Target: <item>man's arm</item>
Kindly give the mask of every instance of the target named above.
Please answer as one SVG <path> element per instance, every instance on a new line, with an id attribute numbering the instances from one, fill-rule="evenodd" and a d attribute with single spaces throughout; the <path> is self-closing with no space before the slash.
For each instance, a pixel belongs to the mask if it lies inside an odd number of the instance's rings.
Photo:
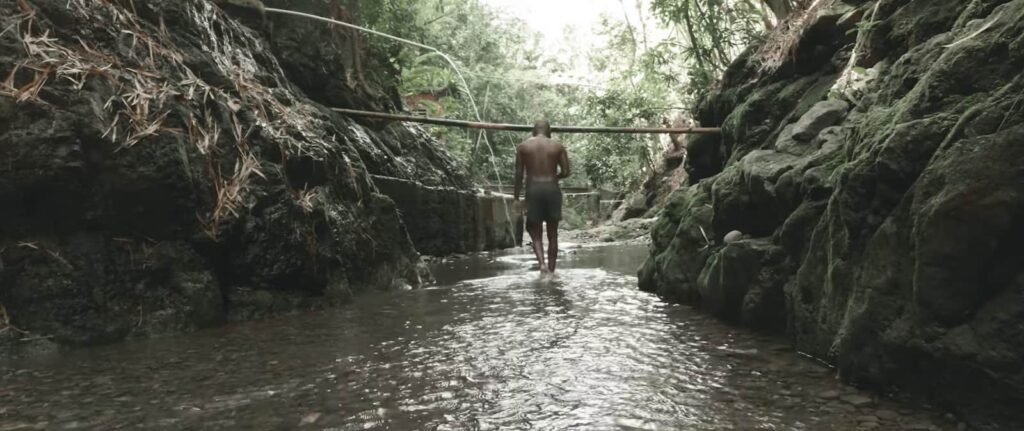
<path id="1" fill-rule="evenodd" d="M 559 160 L 559 168 L 560 166 L 558 177 L 560 179 L 568 178 L 571 174 L 570 164 L 566 148 L 563 145 L 561 149 L 561 154 Z"/>
<path id="2" fill-rule="evenodd" d="M 518 201 L 520 196 L 521 188 L 523 181 L 525 167 L 522 155 L 522 144 L 516 148 L 515 167 L 515 175 L 513 189 L 514 187 L 514 200 Z"/>

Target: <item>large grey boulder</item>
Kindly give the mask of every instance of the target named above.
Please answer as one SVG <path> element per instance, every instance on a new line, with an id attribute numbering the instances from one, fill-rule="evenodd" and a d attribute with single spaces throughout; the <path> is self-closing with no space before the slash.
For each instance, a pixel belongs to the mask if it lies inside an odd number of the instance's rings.
<path id="1" fill-rule="evenodd" d="M 795 155 L 799 155 L 801 156 L 811 152 L 813 148 L 811 141 L 805 141 L 797 140 L 794 135 L 795 124 L 790 124 L 784 127 L 776 141 L 775 145 L 775 149 L 780 152 Z"/>
<path id="2" fill-rule="evenodd" d="M 730 321 L 741 322 L 763 329 L 781 327 L 785 321 L 785 305 L 782 284 L 769 272 L 763 271 L 778 254 L 778 247 L 766 240 L 743 240 L 729 243 L 713 253 L 698 278 L 699 303 L 701 308 L 717 316 Z"/>
<path id="3" fill-rule="evenodd" d="M 828 127 L 838 124 L 843 118 L 849 110 L 849 103 L 839 100 L 826 100 L 816 104 L 794 124 L 792 131 L 792 138 L 798 141 L 808 142 L 816 138 L 821 131 Z"/>

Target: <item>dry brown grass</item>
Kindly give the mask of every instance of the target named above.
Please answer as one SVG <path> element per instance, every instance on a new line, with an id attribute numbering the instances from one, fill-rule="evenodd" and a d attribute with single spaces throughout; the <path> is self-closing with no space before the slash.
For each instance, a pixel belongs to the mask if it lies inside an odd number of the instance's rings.
<path id="1" fill-rule="evenodd" d="M 212 238 L 218 238 L 221 224 L 225 217 L 229 215 L 237 217 L 244 199 L 244 192 L 247 184 L 254 175 L 266 179 L 264 175 L 260 170 L 260 162 L 250 153 L 237 160 L 233 175 L 226 178 L 218 172 L 213 177 L 213 183 L 215 191 L 215 206 L 208 217 L 199 217 L 205 233 Z"/>
<path id="2" fill-rule="evenodd" d="M 318 193 L 312 189 L 304 189 L 302 190 L 296 190 L 294 193 L 296 204 L 307 214 L 311 214 L 315 207 L 314 203 L 318 197 Z"/>
<path id="3" fill-rule="evenodd" d="M 208 109 L 204 109 L 204 116 L 198 119 L 194 115 L 190 114 L 186 122 L 187 130 L 190 142 L 194 143 L 201 155 L 210 155 L 212 150 L 216 145 L 219 139 L 220 129 L 212 118 L 212 114 Z"/>
<path id="4" fill-rule="evenodd" d="M 0 19 L 0 37 L 17 39 L 24 47 L 24 56 L 4 74 L 0 65 L 0 95 L 11 97 L 18 102 L 52 105 L 68 102 L 48 99 L 46 88 L 52 85 L 72 93 L 84 90 L 91 79 L 102 79 L 116 89 L 98 113 L 103 137 L 118 145 L 117 151 L 129 149 L 163 134 L 181 134 L 205 159 L 214 201 L 209 213 L 198 216 L 207 234 L 216 239 L 224 219 L 240 214 L 251 181 L 257 178 L 265 179 L 259 159 L 254 155 L 250 141 L 254 134 L 279 146 L 283 155 L 298 154 L 318 159 L 339 156 L 324 119 L 313 107 L 275 92 L 270 88 L 286 88 L 280 81 L 269 86 L 260 81 L 268 75 L 284 76 L 278 65 L 258 62 L 248 50 L 238 47 L 249 43 L 243 29 L 226 27 L 235 25 L 207 1 L 181 0 L 183 10 L 200 27 L 195 35 L 200 46 L 226 75 L 230 88 L 214 88 L 185 64 L 185 54 L 175 43 L 162 20 L 156 25 L 139 21 L 132 0 L 67 0 L 70 12 L 86 17 L 91 32 L 107 32 L 111 40 L 124 41 L 122 46 L 109 48 L 70 36 L 55 37 L 45 27 L 45 19 L 39 19 L 29 0 L 18 0 L 20 14 Z M 303 210 L 310 211 L 316 200 L 304 195 L 298 201 Z M 247 124 L 240 120 L 242 110 L 250 111 L 254 120 Z M 233 165 L 233 170 L 220 168 Z"/>
<path id="5" fill-rule="evenodd" d="M 12 70 L 0 86 L 0 95 L 4 95 L 15 99 L 19 104 L 28 101 L 34 101 L 40 103 L 45 103 L 39 97 L 39 93 L 48 80 L 50 73 L 50 69 L 40 69 L 33 66 L 22 64 L 16 64 Z M 24 69 L 31 70 L 34 74 L 34 78 L 26 84 L 16 84 L 16 78 L 18 72 Z"/>

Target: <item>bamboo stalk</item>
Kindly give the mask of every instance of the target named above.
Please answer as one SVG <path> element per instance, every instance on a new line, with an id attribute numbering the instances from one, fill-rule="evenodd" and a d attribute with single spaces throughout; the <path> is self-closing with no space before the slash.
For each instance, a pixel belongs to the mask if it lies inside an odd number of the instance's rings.
<path id="1" fill-rule="evenodd" d="M 340 108 L 330 108 L 335 112 L 354 117 L 370 118 L 390 120 L 473 129 L 530 132 L 534 129 L 532 125 L 526 125 L 476 122 L 410 115 L 355 110 Z M 700 127 L 680 128 L 645 128 L 609 127 L 556 126 L 552 126 L 552 133 L 563 133 L 634 134 L 717 134 L 721 133 L 721 128 L 704 128 Z"/>

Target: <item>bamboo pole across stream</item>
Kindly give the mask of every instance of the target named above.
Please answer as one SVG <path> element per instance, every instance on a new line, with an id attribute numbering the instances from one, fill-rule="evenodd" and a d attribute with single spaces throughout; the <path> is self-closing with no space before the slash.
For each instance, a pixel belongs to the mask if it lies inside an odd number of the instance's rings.
<path id="1" fill-rule="evenodd" d="M 475 122 L 420 116 L 355 110 L 340 108 L 330 108 L 334 111 L 348 116 L 390 120 L 474 129 L 529 132 L 533 130 L 533 125 L 523 125 Z M 556 126 L 552 126 L 552 133 L 588 133 L 611 134 L 721 134 L 721 128 L 703 128 L 699 127 L 683 128 L 641 128 L 605 127 Z"/>

